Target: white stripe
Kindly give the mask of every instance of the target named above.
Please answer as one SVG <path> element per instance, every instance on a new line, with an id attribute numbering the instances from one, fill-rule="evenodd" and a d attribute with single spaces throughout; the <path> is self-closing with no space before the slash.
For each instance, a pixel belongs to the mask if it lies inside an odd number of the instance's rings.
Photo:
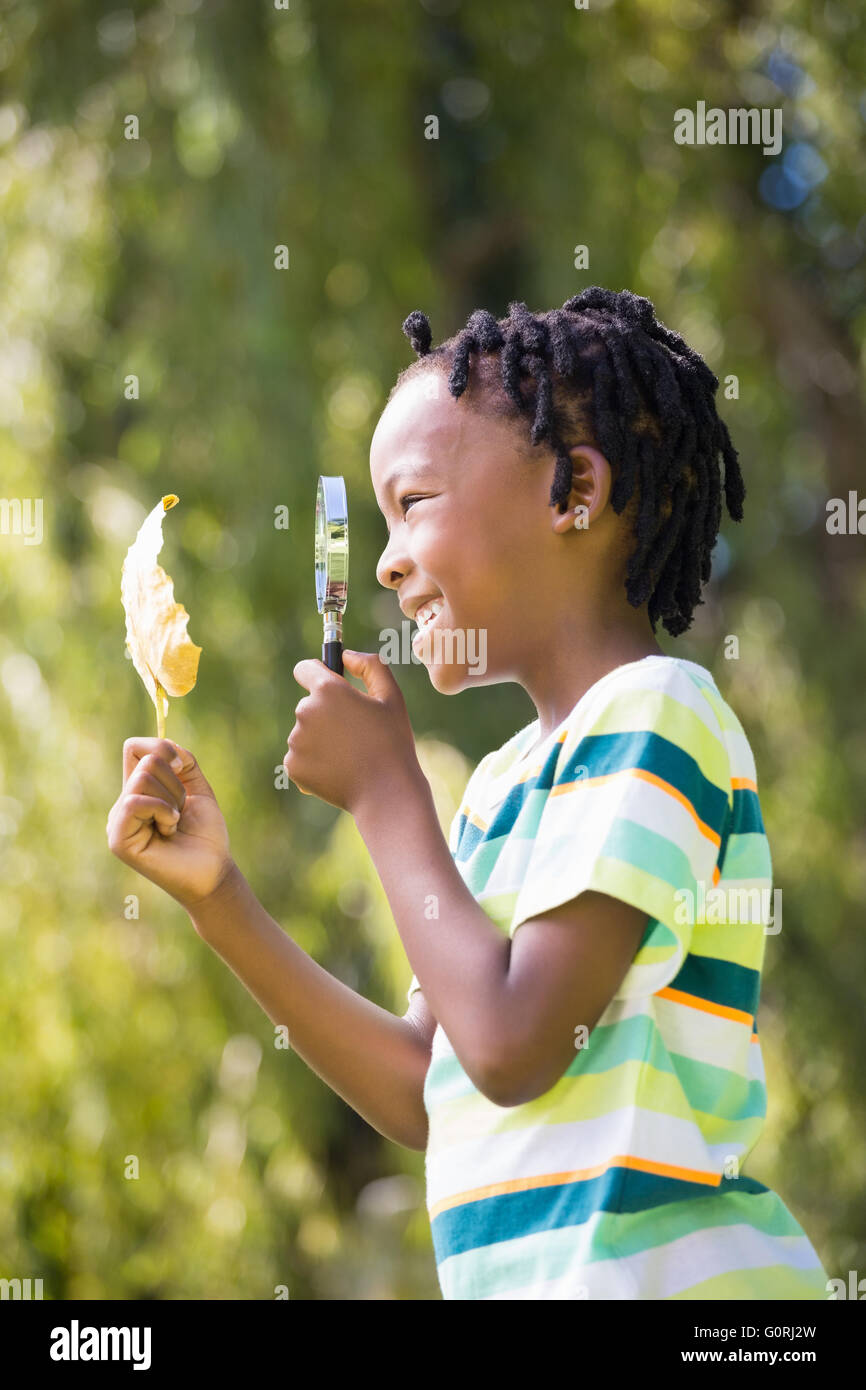
<path id="1" fill-rule="evenodd" d="M 505 1288 L 483 1295 L 484 1301 L 557 1300 L 615 1301 L 668 1299 L 719 1275 L 745 1272 L 743 1298 L 755 1297 L 748 1287 L 747 1271 L 780 1265 L 799 1270 L 823 1269 L 807 1236 L 769 1236 L 744 1223 L 738 1225 L 707 1228 L 632 1256 L 582 1263 L 576 1259 L 572 1269 L 552 1280 L 539 1279 L 521 1287 Z M 461 1275 L 454 1262 L 469 1258 L 472 1251 L 444 1262 L 448 1282 L 456 1287 Z M 550 1236 L 549 1231 L 522 1239 L 543 1242 Z M 497 1275 L 494 1268 L 485 1271 L 487 1284 Z M 548 1262 L 539 1248 L 539 1265 L 543 1269 Z"/>
<path id="2" fill-rule="evenodd" d="M 731 777 L 735 779 L 746 778 L 757 783 L 755 760 L 752 751 L 742 727 L 738 725 L 736 729 L 725 730 L 725 735 L 731 762 Z"/>
<path id="3" fill-rule="evenodd" d="M 743 1222 L 732 1226 L 720 1226 L 696 1231 L 666 1244 L 614 1261 L 635 1283 L 644 1298 L 666 1298 L 686 1291 L 693 1286 L 718 1275 L 783 1264 L 803 1271 L 822 1267 L 807 1236 L 771 1236 Z"/>
<path id="4" fill-rule="evenodd" d="M 606 1164 L 613 1155 L 626 1155 L 720 1177 L 721 1171 L 693 1121 L 678 1119 L 656 1111 L 625 1107 L 596 1118 L 535 1125 L 489 1134 L 490 1116 L 474 1109 L 470 1116 L 467 1109 L 457 1120 L 462 1134 L 472 1125 L 478 1132 L 477 1137 L 455 1145 L 441 1131 L 449 1122 L 438 1110 L 431 1119 L 427 1156 L 427 1205 L 430 1210 L 440 1201 L 482 1187 L 508 1181 L 586 1169 Z M 729 1144 L 724 1153 L 734 1151 Z M 708 1196 L 715 1188 L 707 1186 Z"/>
<path id="5" fill-rule="evenodd" d="M 655 693 L 665 696 L 689 709 L 706 728 L 708 733 L 724 746 L 724 732 L 712 705 L 688 674 L 679 668 L 679 658 L 670 658 L 663 662 L 636 669 L 634 676 L 598 693 L 598 700 L 593 700 L 593 709 L 590 718 L 597 722 L 611 702 L 626 696 L 634 696 L 634 717 L 640 717 L 640 695 Z M 722 698 L 710 675 L 709 682 L 717 698 Z M 622 732 L 631 731 L 638 727 L 628 723 L 622 726 Z M 589 724 L 589 718 L 581 723 Z"/>
<path id="6" fill-rule="evenodd" d="M 480 905 L 486 897 L 506 893 L 516 893 L 525 878 L 533 849 L 535 845 L 535 840 L 519 834 L 519 830 L 513 829 L 504 841 L 482 889 L 475 896 Z M 484 841 L 479 847 L 485 855 L 485 862 L 490 862 L 490 841 Z M 463 862 L 467 864 L 471 863 L 471 859 Z"/>
<path id="7" fill-rule="evenodd" d="M 630 769 L 611 775 L 608 780 L 594 783 L 591 776 L 583 787 L 579 781 L 571 791 L 549 796 L 538 832 L 550 841 L 560 836 L 571 836 L 579 827 L 581 840 L 575 842 L 573 862 L 591 864 L 600 855 L 603 844 L 615 820 L 623 817 L 670 841 L 685 854 L 695 879 L 710 884 L 720 848 L 698 826 L 694 817 L 679 800 L 661 787 Z M 692 884 L 685 882 L 679 887 L 692 889 Z"/>
<path id="8" fill-rule="evenodd" d="M 752 1024 L 737 1021 L 660 996 L 652 996 L 658 1025 L 669 1053 L 683 1054 L 691 1061 L 705 1063 L 734 1073 L 738 1076 L 745 1075 L 750 1056 Z"/>
<path id="9" fill-rule="evenodd" d="M 750 1044 L 748 1068 L 749 1079 L 758 1081 L 765 1085 L 766 1077 L 762 1051 L 760 1041 Z"/>
<path id="10" fill-rule="evenodd" d="M 603 1013 L 597 1026 L 611 1027 L 637 1016 L 648 1016 L 654 1019 L 668 1054 L 681 1054 L 691 1060 L 727 1070 L 736 1076 L 765 1083 L 765 1071 L 760 1044 L 751 1042 L 751 1026 L 655 995 L 644 995 L 625 999 L 614 998 Z M 454 1050 L 442 1027 L 438 1025 L 432 1040 L 431 1061 L 455 1058 Z M 440 1093 L 445 1102 L 476 1091 L 469 1080 L 458 1075 L 452 1085 Z M 437 1105 L 441 1095 L 437 1088 Z"/>

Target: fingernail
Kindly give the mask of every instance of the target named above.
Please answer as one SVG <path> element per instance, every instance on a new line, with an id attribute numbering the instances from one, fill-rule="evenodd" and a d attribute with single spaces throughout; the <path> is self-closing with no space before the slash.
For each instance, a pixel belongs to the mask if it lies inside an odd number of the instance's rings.
<path id="1" fill-rule="evenodd" d="M 175 770 L 180 770 L 183 765 L 183 757 L 178 753 L 170 762 L 170 767 Z"/>
<path id="2" fill-rule="evenodd" d="M 176 808 L 174 808 L 171 813 L 175 819 L 179 819 L 181 812 Z"/>

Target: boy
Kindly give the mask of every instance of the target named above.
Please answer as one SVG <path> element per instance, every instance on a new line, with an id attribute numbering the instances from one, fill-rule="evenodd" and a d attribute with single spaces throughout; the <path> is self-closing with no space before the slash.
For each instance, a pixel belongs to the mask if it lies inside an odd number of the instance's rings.
<path id="1" fill-rule="evenodd" d="M 224 820 L 193 756 L 163 740 L 127 740 L 123 791 L 108 820 L 111 850 L 169 891 L 318 1074 L 388 1138 L 427 1151 L 427 1200 L 443 1296 L 464 1299 L 825 1298 L 826 1275 L 807 1237 L 776 1194 L 740 1172 L 767 1110 L 756 1022 L 765 925 L 717 909 L 741 890 L 768 890 L 772 874 L 747 737 L 705 667 L 663 654 L 654 637 L 659 618 L 674 637 L 690 626 L 718 531 L 723 491 L 730 516 L 741 520 L 744 490 L 736 453 L 714 407 L 717 380 L 699 356 L 657 320 L 648 300 L 595 287 L 541 316 L 514 302 L 505 321 L 478 310 L 459 335 L 432 351 L 429 321 L 417 310 L 403 325 L 419 357 L 394 386 L 371 443 L 371 480 L 390 535 L 376 574 L 420 627 L 414 643 L 441 693 L 513 679 L 529 692 L 539 716 L 475 768 L 445 844 L 396 680 L 375 654 L 344 652 L 345 669 L 365 682 L 364 693 L 311 659 L 294 668 L 303 688 L 284 763 L 296 786 L 352 813 L 374 861 L 414 973 L 403 1020 L 375 1007 L 317 967 L 263 911 L 231 857 Z M 442 659 L 443 637 L 484 630 L 486 665 L 481 673 L 450 652 Z M 714 889 L 715 913 L 694 912 Z"/>

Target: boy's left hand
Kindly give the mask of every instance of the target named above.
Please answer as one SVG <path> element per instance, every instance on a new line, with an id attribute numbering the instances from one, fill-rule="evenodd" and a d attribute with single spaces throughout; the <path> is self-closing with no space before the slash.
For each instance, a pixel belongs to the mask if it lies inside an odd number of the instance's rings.
<path id="1" fill-rule="evenodd" d="M 343 662 L 346 672 L 363 680 L 367 694 L 314 658 L 297 662 L 293 674 L 298 683 L 310 692 L 295 707 L 296 722 L 288 739 L 288 751 L 282 762 L 291 779 L 303 793 L 314 795 L 356 816 L 363 802 L 384 794 L 399 781 L 424 780 L 415 749 L 415 741 L 402 693 L 389 667 L 374 653 L 343 651 Z"/>

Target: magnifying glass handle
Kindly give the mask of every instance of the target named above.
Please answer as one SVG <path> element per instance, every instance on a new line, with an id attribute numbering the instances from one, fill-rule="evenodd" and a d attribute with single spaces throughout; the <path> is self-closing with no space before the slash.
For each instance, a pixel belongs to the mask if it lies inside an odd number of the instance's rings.
<path id="1" fill-rule="evenodd" d="M 322 653 L 322 660 L 326 667 L 340 676 L 344 675 L 342 656 L 343 646 L 342 642 L 337 640 L 323 642 Z"/>

